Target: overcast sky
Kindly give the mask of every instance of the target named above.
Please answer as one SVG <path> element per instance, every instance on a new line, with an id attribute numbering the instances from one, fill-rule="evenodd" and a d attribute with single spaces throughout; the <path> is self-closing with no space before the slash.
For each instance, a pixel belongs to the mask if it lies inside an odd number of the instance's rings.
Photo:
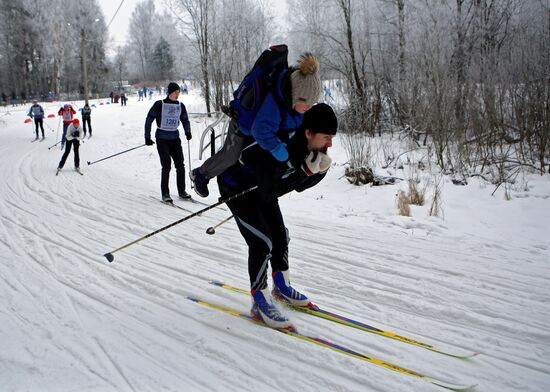
<path id="1" fill-rule="evenodd" d="M 115 46 L 122 45 L 127 42 L 129 21 L 136 4 L 140 2 L 140 0 L 124 0 L 123 4 L 109 28 L 109 32 Z M 98 0 L 99 5 L 102 7 L 107 25 L 110 22 L 121 2 L 120 0 Z M 285 25 L 284 19 L 287 8 L 286 0 L 269 0 L 268 3 L 270 3 L 275 14 L 277 21 L 280 25 Z M 157 12 L 164 10 L 164 2 L 156 0 L 155 5 Z"/>

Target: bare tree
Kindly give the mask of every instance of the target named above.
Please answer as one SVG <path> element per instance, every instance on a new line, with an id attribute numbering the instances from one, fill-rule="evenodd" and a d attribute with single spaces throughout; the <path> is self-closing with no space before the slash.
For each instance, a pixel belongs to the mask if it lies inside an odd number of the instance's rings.
<path id="1" fill-rule="evenodd" d="M 135 52 L 139 60 L 143 79 L 147 79 L 152 76 L 148 64 L 152 54 L 155 44 L 155 37 L 154 30 L 156 18 L 155 8 L 153 0 L 148 0 L 137 4 L 132 14 L 129 27 L 130 31 L 129 38 L 130 45 L 129 48 Z"/>
<path id="2" fill-rule="evenodd" d="M 186 28 L 189 21 L 185 19 L 186 15 L 190 16 L 191 28 L 191 33 L 194 37 L 193 42 L 199 55 L 202 78 L 202 83 L 203 93 L 205 100 L 207 113 L 211 111 L 211 92 L 209 68 L 209 52 L 210 48 L 209 33 L 209 19 L 211 18 L 212 10 L 213 0 L 167 0 L 167 3 L 176 14 L 179 21 Z"/>

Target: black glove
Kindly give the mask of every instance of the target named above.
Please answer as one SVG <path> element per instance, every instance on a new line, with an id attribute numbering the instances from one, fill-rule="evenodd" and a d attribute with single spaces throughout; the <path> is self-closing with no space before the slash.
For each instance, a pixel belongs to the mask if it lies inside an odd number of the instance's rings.
<path id="1" fill-rule="evenodd" d="M 192 134 L 190 133 L 185 133 L 186 137 L 186 138 L 188 141 L 192 139 Z"/>
<path id="2" fill-rule="evenodd" d="M 149 138 L 150 139 L 145 139 L 145 144 L 149 146 L 156 144 Z"/>
<path id="3" fill-rule="evenodd" d="M 79 137 L 79 131 L 76 131 L 72 132 L 72 137 L 77 138 Z"/>

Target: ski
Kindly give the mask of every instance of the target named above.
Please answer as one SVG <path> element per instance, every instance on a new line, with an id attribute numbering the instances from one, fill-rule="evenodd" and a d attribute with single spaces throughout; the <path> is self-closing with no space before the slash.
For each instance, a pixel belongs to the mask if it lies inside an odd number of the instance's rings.
<path id="1" fill-rule="evenodd" d="M 166 202 L 160 199 L 158 199 L 152 196 L 149 196 L 153 199 L 165 205 L 179 209 L 185 211 L 189 213 L 193 213 L 193 211 L 187 209 L 172 202 Z"/>
<path id="2" fill-rule="evenodd" d="M 75 170 L 78 174 L 83 175 L 85 174 L 81 172 L 80 169 L 76 168 L 75 169 Z"/>
<path id="3" fill-rule="evenodd" d="M 383 367 L 396 372 L 414 377 L 453 391 L 467 391 L 472 389 L 477 385 L 463 385 L 452 383 L 437 379 L 415 371 L 372 357 L 360 353 L 345 347 L 321 338 L 305 335 L 295 330 L 281 329 L 274 329 L 274 330 L 307 342 L 323 347 L 327 348 L 345 355 Z M 264 327 L 270 328 L 261 321 L 256 320 L 246 313 L 192 297 L 185 297 L 188 299 L 203 306 L 220 311 L 227 314 L 244 319 L 251 322 Z"/>
<path id="4" fill-rule="evenodd" d="M 317 305 L 310 303 L 308 307 L 302 307 L 283 302 L 287 306 L 294 310 L 309 314 L 318 317 L 343 325 L 399 341 L 429 350 L 441 354 L 457 358 L 464 359 L 472 358 L 478 354 L 477 352 L 455 351 L 439 347 L 413 339 L 384 330 L 375 327 L 323 309 Z M 249 295 L 249 291 L 217 281 L 210 281 L 210 283 L 228 290 L 239 293 Z"/>
<path id="5" fill-rule="evenodd" d="M 195 204 L 198 204 L 204 206 L 208 206 L 210 205 L 206 203 L 193 198 L 191 198 L 190 201 Z"/>

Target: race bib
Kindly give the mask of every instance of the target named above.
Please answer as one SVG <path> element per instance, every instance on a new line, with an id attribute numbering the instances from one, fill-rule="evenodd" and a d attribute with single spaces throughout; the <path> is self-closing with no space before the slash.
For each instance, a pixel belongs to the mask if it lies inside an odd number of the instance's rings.
<path id="1" fill-rule="evenodd" d="M 179 125 L 179 121 L 181 113 L 181 104 L 179 103 L 175 104 L 165 103 L 163 101 L 161 123 L 160 128 L 167 131 L 176 131 Z"/>
<path id="2" fill-rule="evenodd" d="M 33 106 L 32 111 L 34 116 L 37 116 L 41 114 L 41 108 L 38 106 Z"/>
<path id="3" fill-rule="evenodd" d="M 66 121 L 72 121 L 72 114 L 70 110 L 70 109 L 63 111 L 63 120 Z"/>

